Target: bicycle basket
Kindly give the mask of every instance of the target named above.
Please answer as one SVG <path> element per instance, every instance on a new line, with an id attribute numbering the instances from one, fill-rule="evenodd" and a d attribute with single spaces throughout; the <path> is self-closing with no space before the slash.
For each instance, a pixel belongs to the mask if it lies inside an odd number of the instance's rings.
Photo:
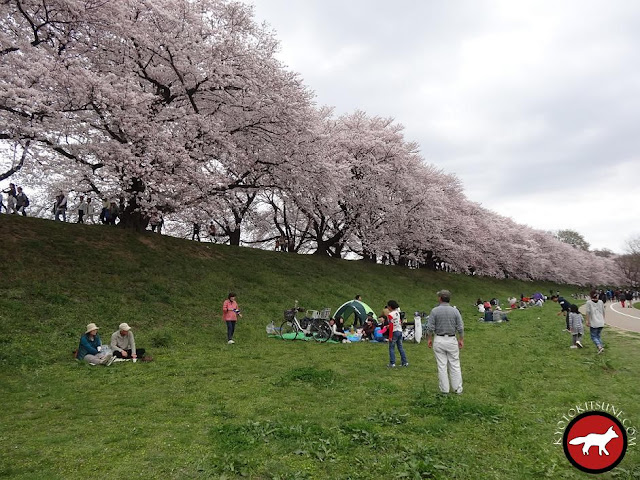
<path id="1" fill-rule="evenodd" d="M 285 310 L 284 313 L 284 319 L 287 321 L 293 321 L 296 313 L 295 309 L 291 309 L 289 310 Z"/>
<path id="2" fill-rule="evenodd" d="M 329 308 L 324 308 L 323 311 L 322 309 L 318 315 L 318 318 L 322 319 L 327 320 L 330 318 L 331 309 Z"/>

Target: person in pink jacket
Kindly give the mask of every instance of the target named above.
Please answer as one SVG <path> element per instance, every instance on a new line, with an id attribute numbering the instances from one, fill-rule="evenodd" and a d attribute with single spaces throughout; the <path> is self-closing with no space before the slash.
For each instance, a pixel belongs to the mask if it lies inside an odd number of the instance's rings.
<path id="1" fill-rule="evenodd" d="M 234 344 L 233 336 L 237 320 L 238 317 L 242 317 L 236 301 L 236 293 L 230 292 L 227 299 L 223 302 L 223 321 L 225 321 L 227 326 L 227 334 L 228 344 Z"/>

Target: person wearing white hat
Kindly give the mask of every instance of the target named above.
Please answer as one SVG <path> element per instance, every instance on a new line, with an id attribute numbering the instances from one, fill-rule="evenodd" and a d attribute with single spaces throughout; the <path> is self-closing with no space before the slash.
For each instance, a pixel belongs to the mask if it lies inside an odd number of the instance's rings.
<path id="1" fill-rule="evenodd" d="M 134 363 L 139 356 L 143 356 L 146 350 L 142 349 L 136 349 L 134 336 L 130 326 L 126 323 L 120 323 L 118 330 L 111 335 L 111 340 L 110 345 L 113 352 L 116 357 L 122 359 L 133 359 Z"/>
<path id="2" fill-rule="evenodd" d="M 92 365 L 102 365 L 109 366 L 113 363 L 114 359 L 112 354 L 103 349 L 98 331 L 99 327 L 94 323 L 89 323 L 86 327 L 86 331 L 81 338 L 76 357 L 79 360 L 83 360 Z"/>

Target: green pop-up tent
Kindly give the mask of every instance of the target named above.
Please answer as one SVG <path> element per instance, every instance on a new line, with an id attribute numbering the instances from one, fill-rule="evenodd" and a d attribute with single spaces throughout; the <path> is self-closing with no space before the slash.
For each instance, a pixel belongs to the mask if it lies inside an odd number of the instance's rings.
<path id="1" fill-rule="evenodd" d="M 364 323 L 368 312 L 373 312 L 373 309 L 363 302 L 358 300 L 350 300 L 345 303 L 338 308 L 333 315 L 334 319 L 340 316 L 344 319 L 346 324 L 347 318 L 353 314 L 360 320 L 360 323 Z"/>

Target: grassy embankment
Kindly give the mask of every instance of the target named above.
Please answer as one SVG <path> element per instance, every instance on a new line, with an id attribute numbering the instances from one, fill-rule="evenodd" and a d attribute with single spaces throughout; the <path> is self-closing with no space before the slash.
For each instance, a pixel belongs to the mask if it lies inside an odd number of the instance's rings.
<path id="1" fill-rule="evenodd" d="M 72 225 L 36 219 L 0 216 L 0 326 L 0 477 L 21 479 L 128 478 L 254 478 L 259 479 L 342 478 L 449 478 L 472 479 L 588 478 L 569 464 L 556 440 L 554 425 L 573 406 L 593 399 L 617 405 L 637 428 L 640 423 L 640 336 L 605 330 L 606 354 L 598 356 L 587 337 L 584 350 L 571 350 L 556 304 L 510 313 L 510 324 L 478 324 L 473 300 L 560 289 L 567 296 L 575 289 L 555 285 L 493 280 L 192 242 L 149 234 L 140 235 L 108 227 Z M 406 344 L 410 368 L 387 370 L 387 346 L 379 344 L 319 344 L 266 339 L 265 325 L 296 300 L 308 308 L 336 307 L 359 292 L 376 310 L 393 297 L 408 312 L 431 309 L 438 288 L 449 288 L 466 322 L 466 344 L 461 355 L 465 390 L 463 396 L 438 396 L 435 360 L 425 345 Z M 99 324 L 104 342 L 123 320 L 134 327 L 138 345 L 146 347 L 155 359 L 152 363 L 120 363 L 106 369 L 75 362 L 70 356 L 87 322 Z M 230 289 L 236 291 L 244 316 L 236 332 L 237 345 L 227 346 L 220 316 L 221 304 Z M 639 478 L 640 452 L 632 445 L 620 467 L 601 478 Z"/>

